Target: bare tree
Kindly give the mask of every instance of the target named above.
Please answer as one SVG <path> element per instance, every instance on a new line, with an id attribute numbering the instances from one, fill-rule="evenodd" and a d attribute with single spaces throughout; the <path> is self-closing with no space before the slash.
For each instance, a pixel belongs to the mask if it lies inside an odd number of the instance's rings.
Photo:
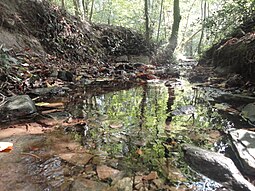
<path id="1" fill-rule="evenodd" d="M 75 12 L 75 16 L 77 16 L 78 18 L 79 14 L 79 9 L 77 0 L 73 0 L 73 3 Z"/>
<path id="2" fill-rule="evenodd" d="M 198 45 L 198 49 L 197 47 L 198 54 L 201 54 L 201 49 L 204 33 L 204 25 L 206 17 L 207 8 L 207 4 L 206 0 L 203 1 L 203 0 L 201 2 L 201 11 L 202 25 L 200 39 Z"/>
<path id="3" fill-rule="evenodd" d="M 163 6 L 164 0 L 161 0 L 160 10 L 159 19 L 158 25 L 157 38 L 157 43 L 159 40 L 159 36 L 161 24 L 163 10 Z"/>
<path id="4" fill-rule="evenodd" d="M 181 19 L 179 3 L 179 0 L 174 0 L 173 13 L 174 20 L 173 22 L 171 35 L 169 39 L 169 43 L 166 49 L 167 49 L 169 55 L 171 58 L 177 45 L 178 35 L 179 30 L 179 26 Z"/>
<path id="5" fill-rule="evenodd" d="M 90 13 L 89 20 L 90 22 L 92 19 L 94 7 L 94 0 L 92 0 L 91 5 Z"/>
<path id="6" fill-rule="evenodd" d="M 65 9 L 65 0 L 61 0 L 61 5 L 62 9 Z"/>
<path id="7" fill-rule="evenodd" d="M 148 0 L 144 0 L 144 12 L 145 16 L 144 14 L 145 18 L 145 36 L 147 41 L 149 41 L 150 37 L 150 31 L 149 22 L 149 18 L 148 3 L 149 3 Z"/>

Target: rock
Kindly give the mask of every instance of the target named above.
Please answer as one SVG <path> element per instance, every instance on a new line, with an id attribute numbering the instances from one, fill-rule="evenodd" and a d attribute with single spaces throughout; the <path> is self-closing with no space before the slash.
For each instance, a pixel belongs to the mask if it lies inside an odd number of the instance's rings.
<path id="1" fill-rule="evenodd" d="M 221 154 L 206 150 L 201 148 L 186 144 L 186 145 L 183 146 L 184 157 L 190 166 L 198 172 L 216 181 L 229 189 L 233 190 L 234 191 L 254 191 L 255 187 L 249 182 L 245 179 L 234 164 L 232 160 L 228 158 Z"/>
<path id="2" fill-rule="evenodd" d="M 231 140 L 233 144 L 234 148 L 234 150 L 238 152 L 239 161 L 241 162 L 241 165 L 245 173 L 249 174 L 254 176 L 255 174 L 255 132 L 253 132 L 241 129 L 239 129 L 237 130 L 231 131 L 229 132 L 231 136 Z"/>
<path id="3" fill-rule="evenodd" d="M 133 189 L 133 181 L 130 177 L 126 177 L 116 182 L 114 186 L 111 188 L 114 190 L 128 191 L 132 191 Z"/>
<path id="4" fill-rule="evenodd" d="M 15 118 L 19 118 L 26 117 L 32 114 L 37 112 L 35 105 L 35 104 L 31 98 L 27 95 L 20 95 L 18 96 L 14 96 L 6 98 L 6 100 L 0 106 L 0 120 L 5 120 L 3 121 L 10 120 L 11 120 Z"/>
<path id="5" fill-rule="evenodd" d="M 254 123 L 255 121 L 255 101 L 254 103 L 250 103 L 248 104 L 242 109 L 241 114 L 242 117 L 248 120 L 252 123 Z"/>
<path id="6" fill-rule="evenodd" d="M 118 57 L 115 59 L 115 62 L 128 62 L 128 56 L 127 55 L 123 55 Z"/>
<path id="7" fill-rule="evenodd" d="M 228 80 L 226 81 L 226 85 L 225 83 L 226 88 L 231 87 L 239 87 L 244 85 L 245 83 L 242 76 L 238 74 L 236 74 L 232 76 L 228 78 Z"/>
<path id="8" fill-rule="evenodd" d="M 97 166 L 97 169 L 96 169 L 99 179 L 103 179 L 102 180 L 116 176 L 120 171 L 112 168 L 105 165 L 101 165 L 103 166 Z"/>
<path id="9" fill-rule="evenodd" d="M 180 76 L 180 72 L 176 69 L 173 67 L 169 67 L 165 69 L 154 70 L 154 74 L 157 76 L 164 78 L 171 77 L 176 77 L 176 78 Z"/>
<path id="10" fill-rule="evenodd" d="M 225 76 L 228 75 L 234 71 L 235 71 L 234 67 L 231 65 L 229 66 L 219 66 L 214 69 L 215 72 L 221 76 Z"/>
<path id="11" fill-rule="evenodd" d="M 132 55 L 131 57 L 130 55 L 129 62 L 133 63 L 138 62 L 146 64 L 149 64 L 150 63 L 150 59 L 149 56 L 139 55 L 140 56 Z"/>
<path id="12" fill-rule="evenodd" d="M 73 81 L 73 74 L 71 72 L 67 71 L 58 71 L 58 73 L 57 77 L 62 80 L 64 81 L 68 81 L 69 82 Z"/>
<path id="13" fill-rule="evenodd" d="M 83 178 L 79 178 L 75 180 L 70 191 L 82 191 L 80 190 L 89 191 L 98 191 L 107 190 L 108 186 L 107 184 L 100 182 L 98 182 L 90 180 Z"/>
<path id="14" fill-rule="evenodd" d="M 80 166 L 84 166 L 85 165 L 92 159 L 93 155 L 83 152 L 84 153 L 65 153 L 59 154 L 59 157 L 64 160 L 72 164 Z"/>
<path id="15" fill-rule="evenodd" d="M 217 100 L 215 101 L 230 103 L 230 104 L 232 103 L 236 104 L 237 103 L 241 104 L 244 103 L 248 103 L 255 102 L 255 97 L 243 95 L 241 94 L 232 94 L 224 93 L 226 94 L 222 94 L 214 99 Z"/>
<path id="16" fill-rule="evenodd" d="M 148 180 L 146 181 L 150 180 L 154 180 L 158 178 L 157 172 L 155 171 L 153 171 L 147 175 L 143 176 L 142 179 L 144 180 Z"/>
<path id="17" fill-rule="evenodd" d="M 43 96 L 51 94 L 62 94 L 67 92 L 70 91 L 70 88 L 66 87 L 47 87 L 45 88 L 37 88 L 30 91 L 29 93 L 32 94 L 40 96 Z"/>

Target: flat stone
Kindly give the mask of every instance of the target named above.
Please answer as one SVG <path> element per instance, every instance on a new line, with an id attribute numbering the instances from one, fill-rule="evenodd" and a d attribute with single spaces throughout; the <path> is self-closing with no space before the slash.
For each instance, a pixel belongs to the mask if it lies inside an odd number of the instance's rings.
<path id="1" fill-rule="evenodd" d="M 239 129 L 237 130 L 231 131 L 230 133 L 232 140 L 231 140 L 238 154 L 240 160 L 239 161 L 243 164 L 241 164 L 244 169 L 245 172 L 251 175 L 255 175 L 255 132 L 253 132 L 241 129 Z"/>
<path id="2" fill-rule="evenodd" d="M 80 166 L 86 165 L 92 158 L 94 156 L 88 153 L 82 152 L 84 153 L 67 153 L 59 154 L 59 157 L 64 160 L 72 164 Z"/>
<path id="3" fill-rule="evenodd" d="M 99 179 L 103 179 L 102 180 L 116 176 L 120 171 L 113 168 L 109 167 L 105 165 L 101 165 L 103 166 L 97 166 L 97 169 L 96 169 Z"/>
<path id="4" fill-rule="evenodd" d="M 75 180 L 72 186 L 71 191 L 83 191 L 81 190 L 88 191 L 100 191 L 107 190 L 108 186 L 107 184 L 100 182 L 98 182 L 90 180 L 83 178 L 77 178 L 79 179 Z"/>
<path id="5" fill-rule="evenodd" d="M 14 96 L 6 98 L 0 106 L 0 120 L 9 120 L 15 118 L 20 118 L 25 117 L 37 112 L 35 105 L 35 104 L 31 98 L 27 95 L 17 95 L 19 96 Z"/>

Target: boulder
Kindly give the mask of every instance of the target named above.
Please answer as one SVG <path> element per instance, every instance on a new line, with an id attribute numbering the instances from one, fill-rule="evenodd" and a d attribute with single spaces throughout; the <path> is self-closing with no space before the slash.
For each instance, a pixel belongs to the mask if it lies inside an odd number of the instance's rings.
<path id="1" fill-rule="evenodd" d="M 6 121 L 19 118 L 26 117 L 32 114 L 37 112 L 35 105 L 35 104 L 31 98 L 27 95 L 17 95 L 19 96 L 14 96 L 6 98 L 2 103 L 0 106 L 0 120 L 2 121 Z"/>
<path id="2" fill-rule="evenodd" d="M 193 145 L 186 144 L 183 146 L 184 156 L 184 157 L 187 162 L 193 169 L 202 174 L 212 179 L 221 184 L 227 188 L 234 191 L 254 191 L 255 187 L 243 177 L 231 159 L 226 157 L 222 154 L 210 151 L 193 146 Z"/>
<path id="3" fill-rule="evenodd" d="M 247 130 L 241 129 L 237 129 L 239 130 L 234 130 L 229 132 L 231 137 L 232 144 L 234 148 L 235 151 L 237 151 L 238 157 L 244 172 L 246 173 L 254 176 L 255 174 L 255 132 L 252 132 Z"/>
<path id="4" fill-rule="evenodd" d="M 242 117 L 252 123 L 254 123 L 255 121 L 255 102 L 247 104 L 243 109 L 242 108 L 241 115 Z"/>

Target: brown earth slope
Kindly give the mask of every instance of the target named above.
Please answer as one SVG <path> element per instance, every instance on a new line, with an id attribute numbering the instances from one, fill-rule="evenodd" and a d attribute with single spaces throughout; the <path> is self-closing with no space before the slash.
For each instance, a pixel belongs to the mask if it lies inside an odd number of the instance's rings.
<path id="1" fill-rule="evenodd" d="M 2 0 L 0 4 L 0 60 L 1 64 L 0 69 L 0 86 L 1 92 L 7 95 L 14 93 L 23 93 L 32 85 L 40 87 L 48 83 L 53 84 L 52 79 L 50 82 L 48 77 L 55 77 L 59 75 L 58 71 L 64 71 L 64 77 L 59 78 L 66 81 L 72 81 L 78 78 L 92 78 L 110 76 L 109 71 L 105 71 L 112 64 L 111 61 L 122 55 L 150 55 L 152 50 L 152 46 L 144 40 L 143 36 L 129 29 L 119 27 L 94 25 L 86 21 L 82 22 L 77 18 L 60 9 L 60 8 L 49 4 L 45 1 L 19 0 Z"/>
<path id="2" fill-rule="evenodd" d="M 200 59 L 200 64 L 208 64 L 217 67 L 216 71 L 224 75 L 229 75 L 227 74 L 235 73 L 241 75 L 244 79 L 249 80 L 255 82 L 255 18 L 251 18 L 250 20 L 243 24 L 238 28 L 234 32 L 231 36 L 227 38 L 216 44 L 207 51 L 204 54 L 201 60 Z"/>

